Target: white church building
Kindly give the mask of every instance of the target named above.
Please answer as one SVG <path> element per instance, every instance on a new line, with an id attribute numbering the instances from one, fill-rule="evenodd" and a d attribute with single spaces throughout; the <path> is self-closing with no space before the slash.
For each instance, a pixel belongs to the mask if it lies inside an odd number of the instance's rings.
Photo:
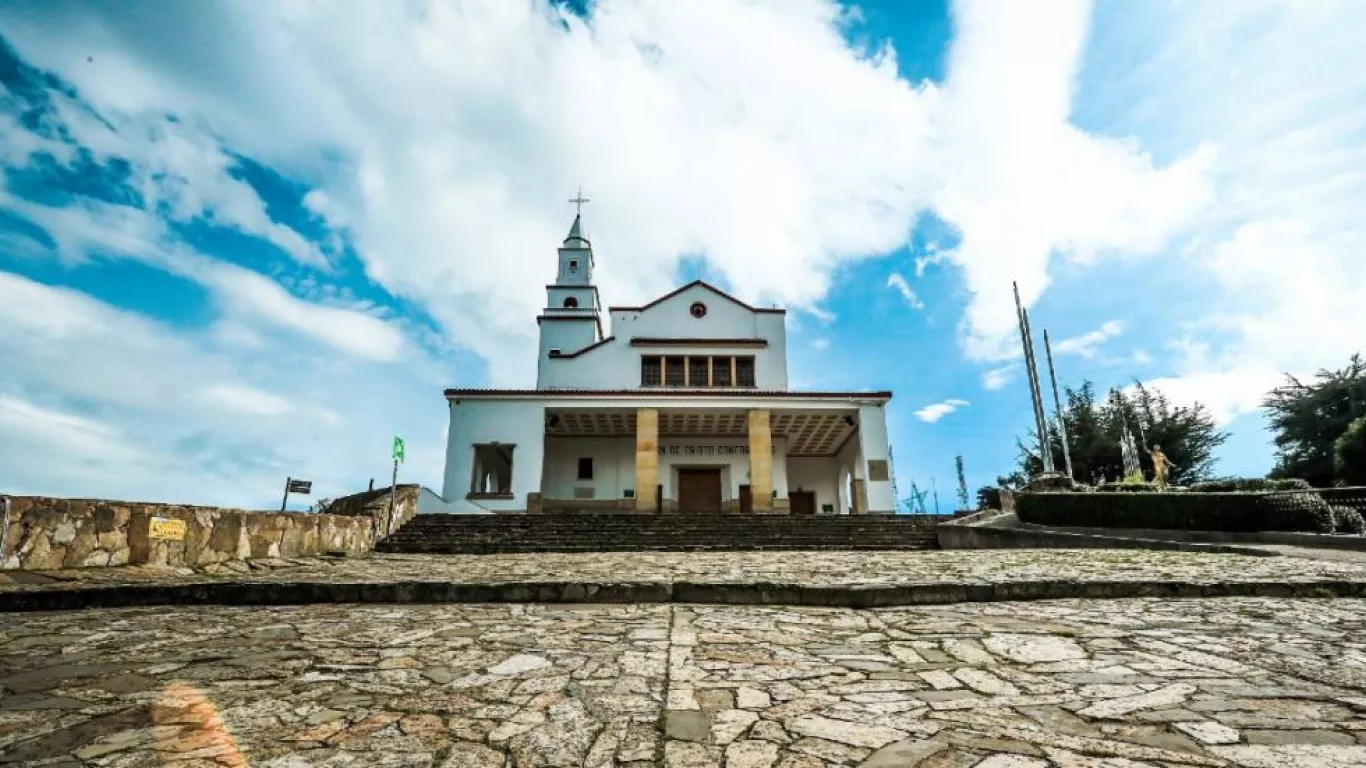
<path id="1" fill-rule="evenodd" d="M 593 279 L 594 254 L 577 215 L 558 253 L 558 269 L 541 316 L 536 389 L 447 389 L 450 417 L 442 499 L 426 498 L 420 511 L 467 513 L 500 512 L 565 513 L 602 510 L 676 513 L 711 512 L 817 514 L 892 513 L 894 506 L 885 411 L 891 392 L 796 391 L 788 388 L 785 310 L 754 307 L 700 280 L 639 306 L 602 307 Z"/>

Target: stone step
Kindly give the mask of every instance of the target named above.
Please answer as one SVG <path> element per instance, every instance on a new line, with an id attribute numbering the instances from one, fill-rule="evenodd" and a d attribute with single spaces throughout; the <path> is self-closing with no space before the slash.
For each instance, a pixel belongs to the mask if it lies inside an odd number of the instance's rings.
<path id="1" fill-rule="evenodd" d="M 391 544 L 404 543 L 420 544 L 424 542 L 478 542 L 489 543 L 503 541 L 520 541 L 578 543 L 590 543 L 618 541 L 625 543 L 645 543 L 655 541 L 694 542 L 723 542 L 760 544 L 769 542 L 782 544 L 793 543 L 827 544 L 832 545 L 861 542 L 872 543 L 921 542 L 937 541 L 937 537 L 931 536 L 901 537 L 860 537 L 856 538 L 832 537 L 735 537 L 719 538 L 696 536 L 661 535 L 657 536 L 617 537 L 583 536 L 554 536 L 513 538 L 488 536 L 448 537 L 423 536 L 419 537 L 391 537 L 386 541 Z"/>
<path id="2" fill-rule="evenodd" d="M 393 553 L 406 553 L 410 555 L 494 555 L 498 553 L 563 552 L 852 552 L 875 551 L 924 551 L 938 548 L 937 543 L 853 544 L 755 544 L 653 543 L 636 545 L 613 542 L 614 543 L 573 545 L 569 544 L 552 544 L 506 543 L 483 545 L 470 543 L 442 545 L 435 544 L 409 545 L 403 548 L 385 544 L 377 548 L 376 552 Z"/>
<path id="3" fill-rule="evenodd" d="M 377 547 L 377 551 L 399 553 L 506 553 L 622 551 L 758 551 L 921 550 L 938 548 L 934 527 L 921 520 L 876 516 L 807 516 L 720 514 L 646 514 L 627 512 L 596 512 L 558 515 L 418 515 Z"/>

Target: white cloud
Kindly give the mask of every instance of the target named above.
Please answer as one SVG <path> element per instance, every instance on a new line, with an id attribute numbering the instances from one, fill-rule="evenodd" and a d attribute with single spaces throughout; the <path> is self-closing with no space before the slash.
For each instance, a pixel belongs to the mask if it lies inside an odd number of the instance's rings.
<path id="1" fill-rule="evenodd" d="M 488 359 L 494 381 L 527 383 L 542 285 L 569 217 L 562 198 L 582 182 L 593 201 L 588 210 L 603 292 L 612 302 L 631 303 L 668 290 L 679 258 L 698 253 L 744 298 L 818 312 L 837 264 L 903 247 L 917 213 L 928 208 L 962 232 L 962 242 L 948 257 L 962 267 L 971 297 L 965 340 L 973 357 L 992 358 L 1009 346 L 1013 325 L 1005 284 L 1017 278 L 1028 304 L 1043 290 L 1051 251 L 1086 259 L 1111 249 L 1147 251 L 1159 246 L 1208 200 L 1202 153 L 1161 169 L 1128 144 L 1087 135 L 1068 124 L 1070 92 L 1090 5 L 1076 0 L 1040 8 L 965 1 L 956 8 L 957 30 L 945 89 L 902 81 L 891 49 L 861 50 L 843 36 L 854 15 L 829 0 L 732 4 L 620 2 L 594 4 L 588 22 L 531 1 L 485 0 L 411 13 L 403 4 L 248 4 L 167 9 L 158 4 L 77 13 L 63 6 L 0 15 L 0 27 L 26 58 L 71 80 L 118 131 L 117 141 L 94 120 L 80 120 L 75 135 L 108 153 L 130 154 L 138 179 L 171 178 L 147 186 L 178 220 L 206 218 L 264 237 L 304 264 L 327 259 L 264 215 L 260 199 L 225 171 L 229 151 L 245 153 L 310 184 L 306 205 L 354 242 L 371 275 L 395 293 L 421 301 L 454 339 Z M 156 30 L 169 26 L 212 45 L 172 48 Z"/>
<path id="2" fill-rule="evenodd" d="M 815 349 L 820 350 L 824 350 L 830 348 L 830 339 L 823 337 L 818 337 L 811 342 L 811 346 Z"/>
<path id="3" fill-rule="evenodd" d="M 1121 334 L 1124 330 L 1124 325 L 1121 321 L 1112 320 L 1104 323 L 1097 329 L 1075 336 L 1063 339 L 1052 345 L 1055 352 L 1059 355 L 1069 354 L 1089 358 L 1095 357 L 1101 344 Z"/>
<path id="4" fill-rule="evenodd" d="M 921 420 L 928 423 L 935 423 L 945 416 L 952 413 L 961 408 L 969 405 L 968 401 L 960 399 L 949 399 L 944 401 L 925 406 L 915 411 L 914 415 Z"/>
<path id="5" fill-rule="evenodd" d="M 0 393 L 0 431 L 6 438 L 0 446 L 0 458 L 5 462 L 6 492 L 28 495 L 53 491 L 46 481 L 57 471 L 65 476 L 63 494 L 74 496 L 124 492 L 124 498 L 139 498 L 146 486 L 139 487 L 141 478 L 167 467 L 155 456 L 125 442 L 116 429 L 107 423 L 36 404 L 14 396 Z M 61 467 L 51 466 L 59 458 Z M 129 484 L 128 478 L 139 478 Z"/>
<path id="6" fill-rule="evenodd" d="M 889 275 L 886 285 L 891 288 L 897 291 L 911 308 L 919 310 L 924 308 L 924 303 L 910 287 L 904 277 L 898 273 L 894 272 Z"/>
<path id="7" fill-rule="evenodd" d="M 983 375 L 982 380 L 983 387 L 988 390 L 999 390 L 1005 387 L 1013 377 L 1015 366 L 1008 365 L 986 371 Z"/>
<path id="8" fill-rule="evenodd" d="M 203 390 L 203 399 L 210 404 L 244 415 L 277 416 L 288 412 L 293 408 L 287 399 L 263 390 L 244 385 L 214 384 Z"/>
<path id="9" fill-rule="evenodd" d="M 1132 143 L 1089 134 L 1070 123 L 1075 78 L 1090 17 L 1090 2 L 1073 0 L 1048 4 L 964 2 L 955 5 L 956 39 L 949 59 L 949 77 L 935 119 L 940 182 L 930 202 L 937 215 L 959 229 L 962 240 L 951 253 L 973 297 L 965 318 L 966 350 L 970 357 L 994 360 L 1010 357 L 1016 324 L 1010 283 L 1017 280 L 1024 305 L 1032 305 L 1048 285 L 1048 266 L 1055 253 L 1084 263 L 1111 252 L 1142 254 L 1158 251 L 1213 201 L 1208 172 L 1216 156 L 1212 148 L 1197 149 L 1162 167 Z"/>
<path id="10" fill-rule="evenodd" d="M 353 308 L 332 307 L 296 298 L 270 279 L 252 270 L 197 254 L 171 236 L 165 226 L 147 211 L 88 199 L 60 208 L 18 200 L 0 188 L 0 204 L 52 233 L 61 259 L 72 264 L 87 262 L 98 256 L 115 256 L 138 260 L 197 282 L 213 291 L 228 314 L 227 321 L 240 328 L 249 325 L 288 330 L 317 340 L 339 351 L 362 358 L 392 363 L 411 351 L 402 331 L 391 323 Z"/>
<path id="11" fill-rule="evenodd" d="M 135 313 L 117 309 L 78 291 L 45 285 L 0 270 L 0 356 L 7 370 L 0 382 L 0 483 L 7 491 L 249 505 L 268 504 L 286 475 L 313 479 L 320 494 L 335 495 L 363 489 L 370 477 L 386 478 L 387 447 L 395 431 L 408 437 L 410 463 L 403 469 L 408 478 L 439 485 L 444 448 L 445 404 L 439 392 L 443 381 L 420 362 L 396 372 L 394 366 L 334 354 L 325 346 L 264 335 L 255 349 L 222 342 L 215 333 L 176 330 Z"/>
<path id="12" fill-rule="evenodd" d="M 0 280 L 33 314 L 0 311 L 11 397 L 33 404 L 48 385 L 64 399 L 56 414 L 105 410 L 129 445 L 153 445 L 167 438 L 126 428 L 172 416 L 211 436 L 220 425 L 186 404 L 218 381 L 280 397 L 319 423 L 376 425 L 344 435 L 349 447 L 391 430 L 381 410 L 407 398 L 412 380 L 373 364 L 401 360 L 435 379 L 451 376 L 415 354 L 401 324 L 356 303 L 298 299 L 264 275 L 204 258 L 170 235 L 166 223 L 212 222 L 270 242 L 295 262 L 327 271 L 340 241 L 355 247 L 369 277 L 430 313 L 450 340 L 486 358 L 495 383 L 527 383 L 534 368 L 534 318 L 570 213 L 562 198 L 584 183 L 603 296 L 614 304 L 641 301 L 668 289 L 680 257 L 699 254 L 746 300 L 788 304 L 829 321 L 820 303 L 841 264 L 905 246 L 916 215 L 930 210 L 962 236 L 956 248 L 917 258 L 916 275 L 943 258 L 960 268 L 970 300 L 961 332 L 972 359 L 1003 361 L 1019 355 L 1009 283 L 1015 280 L 1028 306 L 1045 291 L 1055 258 L 1085 265 L 1113 254 L 1151 255 L 1190 231 L 1200 239 L 1190 263 L 1206 267 L 1216 314 L 1190 326 L 1171 382 L 1224 398 L 1230 413 L 1249 407 L 1243 382 L 1323 364 L 1365 343 L 1360 327 L 1341 322 L 1363 304 L 1360 213 L 1366 203 L 1360 97 L 1366 84 L 1359 3 L 1288 9 L 1263 3 L 1111 4 L 1093 25 L 1086 0 L 1036 4 L 959 2 L 947 83 L 940 87 L 900 80 L 891 51 L 857 49 L 843 35 L 851 15 L 826 0 L 732 4 L 620 2 L 595 4 L 590 21 L 562 16 L 540 1 L 486 0 L 434 6 L 421 14 L 400 3 L 123 4 L 115 11 L 56 3 L 0 4 L 0 30 L 24 58 L 71 81 L 100 114 L 58 95 L 61 126 L 99 158 L 123 157 L 143 208 L 84 202 L 62 209 L 3 201 L 50 232 L 67 263 L 109 256 L 137 259 L 210 288 L 221 316 L 204 336 L 183 335 L 68 291 L 45 293 Z M 232 173 L 235 155 L 253 158 L 305 187 L 304 206 L 331 227 L 316 243 L 272 217 L 258 194 Z M 1088 26 L 1101 31 L 1093 59 L 1111 65 L 1104 98 L 1131 111 L 1123 120 L 1078 113 L 1075 94 Z M 43 150 L 70 164 L 75 152 L 3 118 L 0 162 L 19 167 Z M 250 418 L 223 426 L 221 451 L 268 436 Z M 203 472 L 242 478 L 275 473 L 279 466 L 218 472 L 200 455 Z M 268 461 L 293 461 L 315 449 L 294 442 Z"/>
<path id="13" fill-rule="evenodd" d="M 915 258 L 915 276 L 919 278 L 923 277 L 928 267 L 942 263 L 950 254 L 940 250 L 937 246 L 931 246 L 927 248 L 927 255 Z"/>
<path id="14" fill-rule="evenodd" d="M 1143 53 L 1144 65 L 1131 68 L 1131 56 L 1097 57 L 1095 79 L 1113 84 L 1105 98 L 1128 107 L 1113 122 L 1171 148 L 1209 137 L 1222 147 L 1212 176 L 1221 205 L 1200 219 L 1197 236 L 1165 270 L 1202 296 L 1201 312 L 1168 329 L 1175 339 L 1171 373 L 1151 383 L 1183 399 L 1205 401 L 1224 420 L 1257 410 L 1267 390 L 1282 381 L 1282 371 L 1305 377 L 1321 367 L 1340 368 L 1352 353 L 1366 349 L 1366 326 L 1348 319 L 1360 316 L 1366 303 L 1366 231 L 1359 216 L 1366 204 L 1366 72 L 1366 4 L 1347 2 L 1293 4 L 1251 0 L 1239 3 L 1202 3 L 1171 5 L 1115 4 L 1099 22 L 1098 49 Z"/>
<path id="15" fill-rule="evenodd" d="M 382 362 L 396 362 L 408 349 L 408 343 L 401 331 L 388 322 L 357 311 L 313 304 L 294 297 L 273 281 L 253 271 L 221 263 L 215 263 L 199 272 L 201 279 L 216 289 L 232 314 L 240 319 L 249 319 L 292 330 L 341 351 L 361 358 Z"/>

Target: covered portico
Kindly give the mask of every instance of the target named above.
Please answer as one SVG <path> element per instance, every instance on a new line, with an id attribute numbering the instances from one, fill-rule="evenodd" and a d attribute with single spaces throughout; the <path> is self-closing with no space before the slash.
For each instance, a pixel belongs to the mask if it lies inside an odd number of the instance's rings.
<path id="1" fill-rule="evenodd" d="M 552 513 L 607 509 L 673 513 L 733 512 L 738 513 L 855 514 L 892 511 L 884 409 L 886 393 L 747 393 L 743 396 L 672 391 L 664 398 L 655 393 L 576 394 L 545 403 L 544 456 L 539 498 L 527 508 Z"/>

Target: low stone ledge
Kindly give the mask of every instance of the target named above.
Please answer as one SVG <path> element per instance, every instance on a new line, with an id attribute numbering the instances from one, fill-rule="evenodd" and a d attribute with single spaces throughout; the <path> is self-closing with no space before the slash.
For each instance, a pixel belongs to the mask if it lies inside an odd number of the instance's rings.
<path id="1" fill-rule="evenodd" d="M 1080 527 L 1044 526 L 1020 522 L 1015 522 L 1011 529 L 1034 532 L 1039 531 L 1065 534 L 1110 536 L 1131 539 L 1159 540 L 1177 543 L 1212 545 L 1270 544 L 1306 547 L 1366 551 L 1366 536 L 1345 534 L 1326 534 L 1299 532 L 1280 532 L 1276 531 L 1254 532 L 1196 531 L 1166 529 L 1109 529 Z"/>
<path id="2" fill-rule="evenodd" d="M 1277 553 L 1249 546 L 1239 546 L 1234 543 L 1201 542 L 1150 537 L 1129 536 L 1120 531 L 1111 532 L 1104 529 L 1060 529 L 1022 523 L 1011 513 L 990 511 L 977 516 L 938 525 L 935 530 L 940 548 L 946 550 L 979 549 L 1139 549 L 1245 555 L 1260 557 L 1277 556 Z"/>
<path id="3" fill-rule="evenodd" d="M 642 604 L 675 603 L 742 605 L 779 605 L 862 608 L 1065 599 L 1268 597 L 1297 598 L 1366 598 L 1366 580 L 1322 579 L 1310 581 L 1230 581 L 1205 583 L 1173 580 L 1095 581 L 1045 580 L 991 583 L 966 582 L 825 586 L 768 583 L 614 582 L 538 582 L 462 583 L 437 581 L 351 582 L 287 582 L 231 581 L 183 584 L 143 584 L 0 592 L 0 612 L 70 611 L 83 609 L 188 605 L 254 606 L 352 603 L 357 604 L 461 603 Z"/>

